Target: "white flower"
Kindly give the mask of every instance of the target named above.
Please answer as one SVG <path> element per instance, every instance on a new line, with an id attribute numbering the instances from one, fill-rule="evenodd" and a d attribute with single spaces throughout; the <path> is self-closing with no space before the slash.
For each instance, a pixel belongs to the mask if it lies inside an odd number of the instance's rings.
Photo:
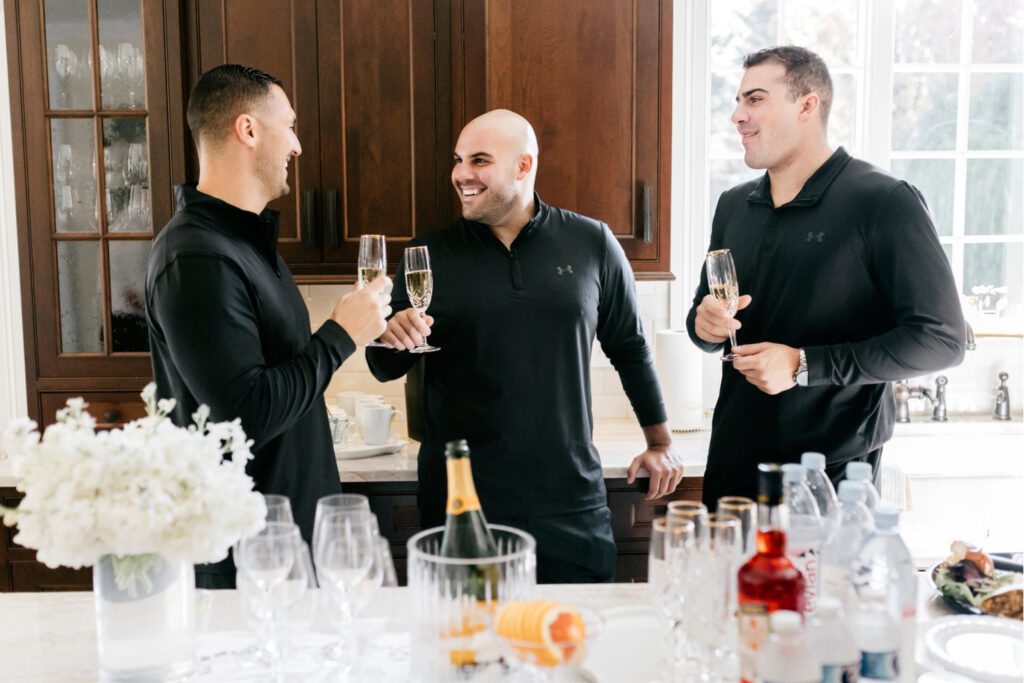
<path id="1" fill-rule="evenodd" d="M 244 466 L 253 455 L 239 420 L 208 424 L 209 409 L 202 405 L 193 416 L 197 423 L 187 428 L 175 426 L 167 416 L 174 406 L 174 400 L 156 400 L 155 384 L 150 383 L 142 393 L 148 415 L 115 430 L 95 432 L 95 421 L 85 410 L 87 404 L 81 399 L 71 399 L 57 414 L 58 421 L 40 435 L 34 422 L 25 419 L 10 421 L 3 436 L 3 447 L 11 456 L 12 470 L 25 497 L 14 511 L 0 508 L 6 524 L 18 524 L 17 543 L 37 549 L 39 560 L 51 566 L 88 566 L 104 554 L 135 555 L 154 553 L 199 564 L 223 560 L 232 543 L 261 529 L 266 508 Z"/>

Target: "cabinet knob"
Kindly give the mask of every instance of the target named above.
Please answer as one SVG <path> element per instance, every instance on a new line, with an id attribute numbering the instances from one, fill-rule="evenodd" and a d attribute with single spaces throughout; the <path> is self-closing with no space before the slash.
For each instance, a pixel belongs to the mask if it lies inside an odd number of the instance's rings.
<path id="1" fill-rule="evenodd" d="M 119 416 L 119 411 L 115 410 L 108 410 L 103 413 L 103 419 L 105 423 L 114 423 L 118 421 Z"/>

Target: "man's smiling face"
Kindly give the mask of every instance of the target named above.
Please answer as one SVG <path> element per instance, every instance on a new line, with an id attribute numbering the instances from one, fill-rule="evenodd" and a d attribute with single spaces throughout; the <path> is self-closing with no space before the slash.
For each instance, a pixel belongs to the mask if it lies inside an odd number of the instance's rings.
<path id="1" fill-rule="evenodd" d="M 493 126 L 485 125 L 475 125 L 471 123 L 461 132 L 455 148 L 452 183 L 460 199 L 464 218 L 492 226 L 502 225 L 519 207 L 525 187 L 516 176 L 520 154 L 515 141 Z"/>
<path id="2" fill-rule="evenodd" d="M 786 81 L 786 67 L 778 62 L 770 61 L 748 68 L 744 74 L 737 97 L 737 105 L 732 115 L 732 121 L 736 124 L 745 152 L 744 161 L 750 168 L 774 170 L 786 166 L 799 151 L 801 131 L 798 119 L 804 97 L 791 98 Z"/>

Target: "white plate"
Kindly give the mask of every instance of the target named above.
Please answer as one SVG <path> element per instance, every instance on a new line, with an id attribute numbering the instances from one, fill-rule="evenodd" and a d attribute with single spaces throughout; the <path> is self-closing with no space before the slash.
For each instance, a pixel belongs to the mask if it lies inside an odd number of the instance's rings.
<path id="1" fill-rule="evenodd" d="M 611 608 L 600 611 L 605 621 L 604 630 L 591 645 L 583 666 L 601 682 L 633 681 L 638 682 L 659 680 L 662 673 L 659 669 L 664 657 L 665 637 L 662 623 L 652 606 L 635 606 Z"/>
<path id="2" fill-rule="evenodd" d="M 924 640 L 929 656 L 942 668 L 968 676 L 974 680 L 998 682 L 1017 683 L 1024 679 L 1024 625 L 1014 620 L 1002 618 L 967 616 L 959 616 L 936 620 L 925 631 Z"/>
<path id="3" fill-rule="evenodd" d="M 354 459 L 370 457 L 374 456 L 394 453 L 402 449 L 408 442 L 404 440 L 395 441 L 375 446 L 360 444 L 347 447 L 335 445 L 334 449 L 337 460 Z"/>

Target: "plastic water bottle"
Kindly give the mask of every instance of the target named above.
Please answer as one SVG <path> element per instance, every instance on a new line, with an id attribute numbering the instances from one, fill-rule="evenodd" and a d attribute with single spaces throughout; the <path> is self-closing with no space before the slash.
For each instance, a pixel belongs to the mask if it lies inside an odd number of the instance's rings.
<path id="1" fill-rule="evenodd" d="M 898 532 L 899 509 L 883 506 L 875 510 L 875 531 L 866 540 L 854 563 L 854 583 L 862 599 L 865 594 L 883 596 L 885 611 L 894 624 L 898 625 L 898 654 L 896 664 L 899 681 L 916 681 L 915 660 L 916 616 L 916 580 L 912 558 L 908 549 Z M 866 675 L 862 665 L 862 677 Z"/>
<path id="2" fill-rule="evenodd" d="M 823 540 L 823 526 L 817 504 L 806 483 L 806 471 L 803 465 L 791 463 L 782 465 L 785 487 L 785 501 L 789 514 L 789 531 L 786 547 L 786 555 L 797 569 L 803 574 L 806 584 L 803 610 L 806 615 L 814 611 L 820 584 L 820 553 Z"/>
<path id="3" fill-rule="evenodd" d="M 874 530 L 873 516 L 863 503 L 864 495 L 864 482 L 845 480 L 840 482 L 839 497 L 839 516 L 837 525 L 832 535 L 822 547 L 821 560 L 821 596 L 837 599 L 846 613 L 850 613 L 856 605 L 851 578 L 851 573 L 854 563 L 865 541 Z"/>
<path id="4" fill-rule="evenodd" d="M 822 683 L 854 683 L 858 682 L 861 660 L 860 651 L 851 633 L 844 622 L 842 607 L 838 600 L 824 596 L 819 599 L 815 615 L 810 619 L 807 630 L 808 641 L 822 663 Z"/>
<path id="5" fill-rule="evenodd" d="M 880 497 L 878 491 L 874 486 L 872 468 L 869 462 L 854 461 L 847 464 L 845 475 L 848 480 L 859 481 L 864 483 L 866 496 L 865 505 L 870 510 L 874 510 L 880 504 Z"/>
<path id="6" fill-rule="evenodd" d="M 758 651 L 756 662 L 756 680 L 760 683 L 817 683 L 822 680 L 822 666 L 818 657 L 802 630 L 802 618 L 799 613 L 786 610 L 780 610 L 770 614 L 771 633 L 765 647 Z"/>
<path id="7" fill-rule="evenodd" d="M 838 504 L 836 492 L 831 481 L 825 472 L 826 458 L 824 454 L 816 452 L 804 452 L 801 457 L 801 464 L 805 467 L 807 474 L 807 484 L 818 505 L 825 531 L 826 538 L 830 535 L 838 520 Z"/>
<path id="8" fill-rule="evenodd" d="M 862 680 L 897 680 L 900 675 L 900 657 L 901 633 L 896 621 L 890 614 L 886 604 L 887 595 L 884 589 L 867 586 L 862 589 L 859 595 L 859 605 L 849 618 L 849 629 L 860 652 L 860 676 Z"/>

